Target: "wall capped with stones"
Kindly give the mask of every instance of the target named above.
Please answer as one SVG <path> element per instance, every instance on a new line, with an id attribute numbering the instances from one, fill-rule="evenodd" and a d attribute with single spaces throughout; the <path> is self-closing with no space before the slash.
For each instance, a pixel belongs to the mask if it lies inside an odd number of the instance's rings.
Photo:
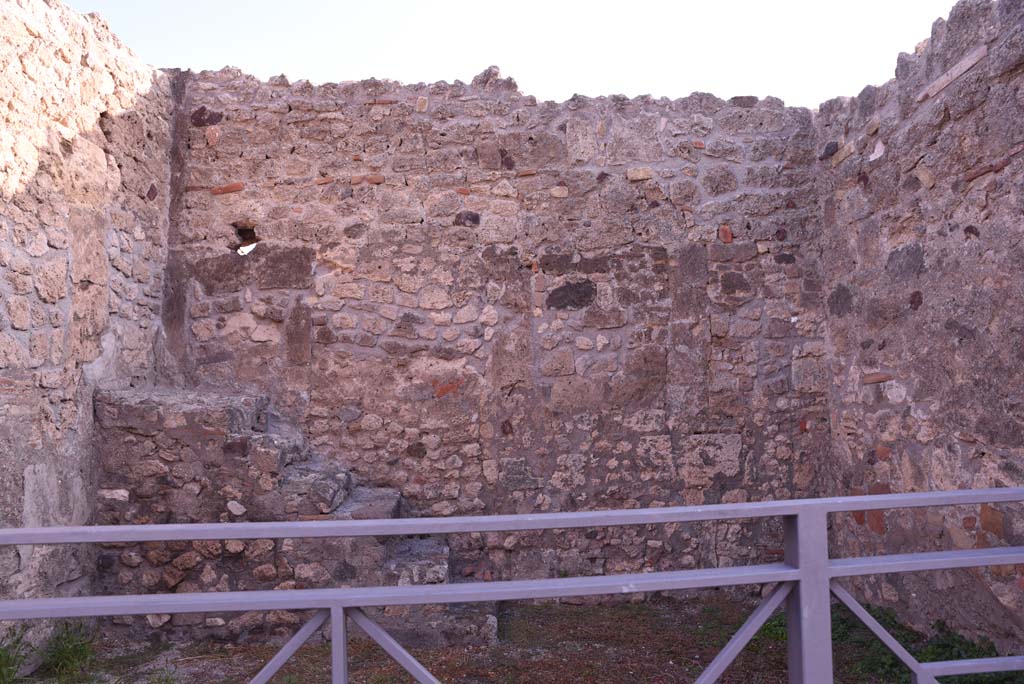
<path id="1" fill-rule="evenodd" d="M 171 263 L 165 318 L 172 380 L 187 385 L 267 391 L 276 409 L 302 425 L 313 449 L 370 482 L 398 488 L 420 514 L 488 513 L 707 503 L 809 495 L 814 466 L 828 455 L 822 288 L 813 241 L 819 229 L 810 192 L 814 145 L 811 113 L 775 101 L 696 94 L 680 100 L 604 98 L 540 104 L 491 68 L 468 84 L 410 85 L 380 81 L 318 86 L 277 78 L 265 83 L 228 68 L 189 76 L 181 110 L 188 120 L 180 140 L 182 205 L 172 212 Z M 778 535 L 750 536 L 752 527 L 561 534 L 557 542 L 522 533 L 460 540 L 463 572 L 523 576 L 739 561 L 778 553 Z"/>
<path id="2" fill-rule="evenodd" d="M 948 20 L 935 23 L 930 40 L 911 55 L 901 55 L 894 80 L 879 88 L 868 87 L 855 98 L 824 103 L 816 120 L 821 132 L 820 197 L 823 209 L 823 264 L 827 287 L 832 455 L 821 493 L 865 493 L 1024 485 L 1024 245 L 1021 240 L 1024 190 L 1024 6 L 1019 2 L 969 2 L 957 4 Z M 983 570 L 891 576 L 861 587 L 873 602 L 904 604 L 923 627 L 939 618 L 1007 644 L 1019 642 L 1024 602 L 1024 568 L 1010 566 Z M 965 510 L 922 510 L 912 514 L 873 512 L 861 517 L 836 519 L 836 542 L 845 553 L 984 547 L 1024 541 L 1024 512 L 1019 507 L 987 506 Z M 956 601 L 930 600 L 937 588 L 944 594 L 955 592 Z"/>
<path id="3" fill-rule="evenodd" d="M 5 526 L 80 524 L 90 521 L 94 503 L 91 439 L 93 388 L 152 381 L 154 375 L 153 340 L 158 327 L 167 224 L 170 99 L 166 76 L 142 65 L 97 16 L 84 17 L 56 3 L 7 0 L 0 11 L 0 234 L 0 522 Z M 77 592 L 88 584 L 95 563 L 75 547 L 6 547 L 0 550 L 0 586 L 4 593 L 23 597 Z"/>

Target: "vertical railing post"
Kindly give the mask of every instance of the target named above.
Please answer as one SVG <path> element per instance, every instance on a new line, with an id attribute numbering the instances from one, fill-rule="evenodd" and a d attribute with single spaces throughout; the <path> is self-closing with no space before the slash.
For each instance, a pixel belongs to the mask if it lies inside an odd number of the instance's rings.
<path id="1" fill-rule="evenodd" d="M 811 506 L 797 515 L 784 517 L 784 546 L 785 562 L 801 570 L 795 591 L 791 592 L 786 604 L 789 684 L 833 684 L 833 669 L 831 631 L 829 559 L 827 527 L 827 512 L 823 509 Z"/>
<path id="2" fill-rule="evenodd" d="M 346 613 L 344 607 L 332 607 L 330 620 L 331 632 L 331 648 L 332 684 L 348 684 L 347 636 Z"/>

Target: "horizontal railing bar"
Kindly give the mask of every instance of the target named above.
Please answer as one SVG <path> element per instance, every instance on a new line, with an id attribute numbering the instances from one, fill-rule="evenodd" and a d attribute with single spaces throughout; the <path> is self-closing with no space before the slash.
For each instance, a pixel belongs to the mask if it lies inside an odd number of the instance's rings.
<path id="1" fill-rule="evenodd" d="M 1000 657 L 921 663 L 922 670 L 932 676 L 947 676 L 1014 671 L 1024 671 L 1024 656 L 1011 656 L 1009 657 Z"/>
<path id="2" fill-rule="evenodd" d="M 1024 563 L 1024 547 L 1000 547 L 981 549 L 969 549 L 859 557 L 834 559 L 830 561 L 830 573 L 832 577 L 844 577 L 860 575 L 909 572 L 957 568 L 1020 564 Z"/>
<path id="3" fill-rule="evenodd" d="M 386 536 L 578 528 L 711 521 L 716 520 L 789 516 L 812 511 L 834 512 L 1024 501 L 1024 488 L 997 488 L 992 489 L 910 493 L 654 508 L 532 514 L 368 520 L 333 520 L 278 522 L 210 523 L 17 528 L 0 529 L 0 545 L 29 544 L 109 543 L 206 540 Z"/>
<path id="4" fill-rule="evenodd" d="M 425 586 L 419 585 L 377 587 L 247 591 L 21 599 L 0 601 L 0 620 L 89 617 L 141 614 L 289 610 L 459 603 L 633 593 L 794 581 L 799 578 L 799 570 L 783 563 L 758 565 L 600 576 L 462 583 Z"/>

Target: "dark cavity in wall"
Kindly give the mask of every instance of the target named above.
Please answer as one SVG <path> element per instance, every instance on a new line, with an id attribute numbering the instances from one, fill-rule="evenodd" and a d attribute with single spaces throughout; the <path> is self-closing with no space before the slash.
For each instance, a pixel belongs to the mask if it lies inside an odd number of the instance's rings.
<path id="1" fill-rule="evenodd" d="M 589 279 L 574 283 L 567 283 L 555 289 L 548 295 L 547 302 L 548 308 L 565 309 L 581 309 L 591 304 L 596 299 L 597 289 L 595 284 Z"/>
<path id="2" fill-rule="evenodd" d="M 850 290 L 844 285 L 838 285 L 829 296 L 828 301 L 829 312 L 838 317 L 841 317 L 849 313 L 853 310 L 853 296 Z"/>
<path id="3" fill-rule="evenodd" d="M 242 220 L 231 223 L 232 227 L 234 227 L 238 241 L 236 244 L 230 246 L 230 249 L 243 256 L 249 254 L 260 240 L 256 233 L 255 226 L 255 222 L 248 220 Z"/>

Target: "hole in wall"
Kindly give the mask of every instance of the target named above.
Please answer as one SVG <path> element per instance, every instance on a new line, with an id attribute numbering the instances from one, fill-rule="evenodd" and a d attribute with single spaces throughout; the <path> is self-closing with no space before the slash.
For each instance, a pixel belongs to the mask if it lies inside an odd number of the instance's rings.
<path id="1" fill-rule="evenodd" d="M 241 256 L 245 256 L 252 252 L 256 245 L 260 240 L 255 231 L 255 222 L 248 220 L 242 220 L 231 223 L 234 228 L 238 239 L 238 243 L 230 247 L 234 251 Z"/>

